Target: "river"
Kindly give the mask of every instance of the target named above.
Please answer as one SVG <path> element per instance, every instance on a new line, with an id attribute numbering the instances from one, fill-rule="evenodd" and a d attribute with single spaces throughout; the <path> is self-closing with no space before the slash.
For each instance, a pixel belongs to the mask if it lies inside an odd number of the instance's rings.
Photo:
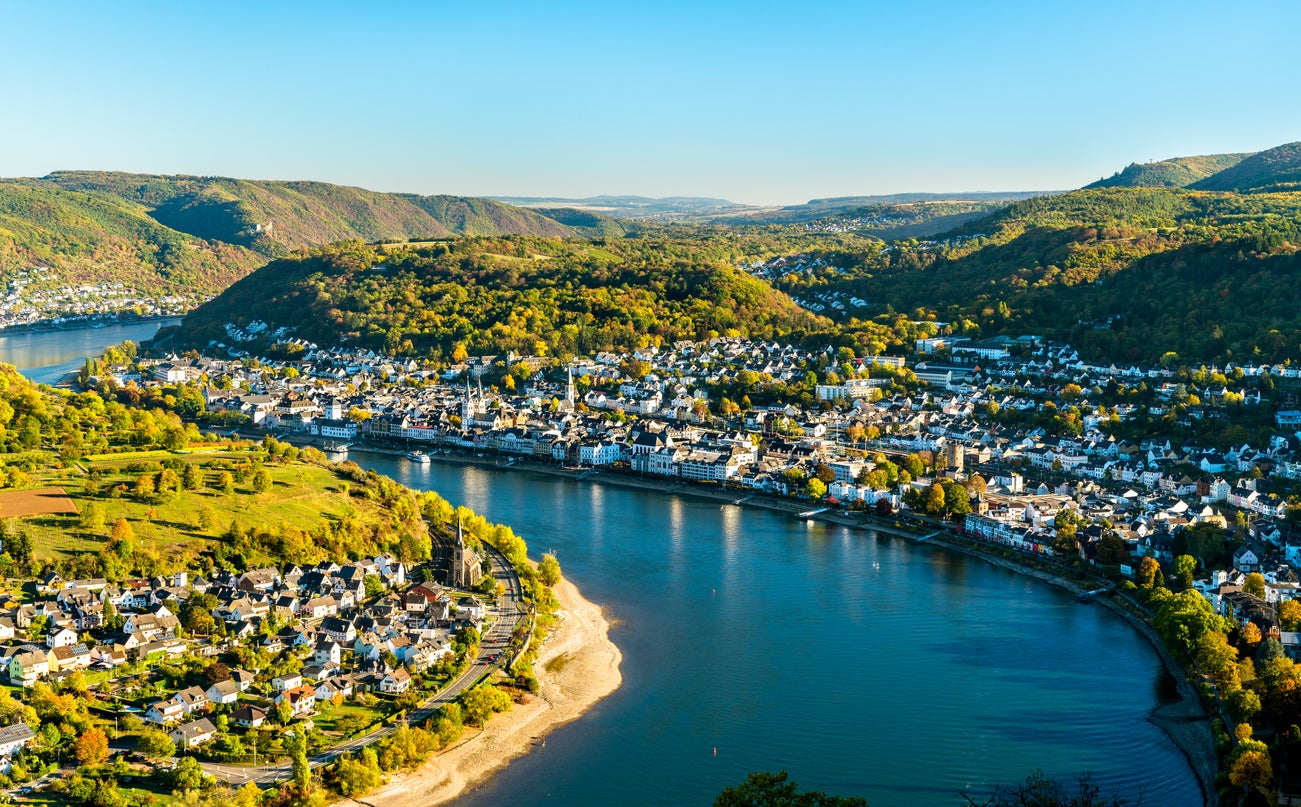
<path id="1" fill-rule="evenodd" d="M 100 355 L 106 347 L 130 340 L 139 343 L 152 337 L 161 327 L 178 323 L 180 319 L 166 319 L 122 324 L 112 324 L 99 328 L 83 327 L 60 330 L 19 331 L 11 333 L 0 331 L 0 362 L 14 365 L 29 378 L 36 382 L 53 384 L 70 372 L 80 370 L 87 355 Z"/>
<path id="2" fill-rule="evenodd" d="M 536 557 L 550 549 L 586 597 L 607 607 L 623 657 L 624 684 L 615 694 L 458 802 L 456 807 L 605 807 L 609 805 L 703 806 L 750 771 L 786 769 L 801 787 L 866 797 L 872 807 L 960 804 L 959 791 L 986 792 L 993 783 L 1018 781 L 1036 768 L 1059 778 L 1090 770 L 1105 788 L 1152 807 L 1200 805 L 1201 795 L 1187 760 L 1147 716 L 1167 689 L 1156 653 L 1127 624 L 1098 605 L 1079 604 L 1060 589 L 950 551 L 868 531 L 802 521 L 774 512 L 524 472 L 439 462 L 421 466 L 393 456 L 354 451 L 351 458 L 416 489 L 430 489 L 516 529 Z M 0 336 L 0 358 L 41 381 L 78 367 L 83 356 L 128 338 L 149 338 L 151 324 Z"/>
<path id="3" fill-rule="evenodd" d="M 349 457 L 416 489 L 429 489 L 517 530 L 535 557 L 550 549 L 585 596 L 606 606 L 617 621 L 612 637 L 623 653 L 624 686 L 581 720 L 553 733 L 541 747 L 456 803 L 458 807 L 708 805 L 718 792 L 756 770 L 787 770 L 802 787 L 866 797 L 872 807 L 960 804 L 959 791 L 986 792 L 993 783 L 1019 781 L 1035 768 L 1063 778 L 1088 770 L 1108 789 L 1152 805 L 1200 805 L 1202 797 L 1188 762 L 1162 731 L 1145 719 L 1162 695 L 1164 673 L 1154 650 L 1123 621 L 1098 605 L 1080 604 L 1060 589 L 950 551 L 868 531 L 801 521 L 770 511 L 537 474 L 444 462 L 418 465 L 400 458 L 354 450 Z"/>

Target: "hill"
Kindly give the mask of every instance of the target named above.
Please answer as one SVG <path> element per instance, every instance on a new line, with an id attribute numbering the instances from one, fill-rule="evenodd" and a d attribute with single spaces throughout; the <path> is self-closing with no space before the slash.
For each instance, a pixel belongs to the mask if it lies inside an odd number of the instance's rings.
<path id="1" fill-rule="evenodd" d="M 367 241 L 403 240 L 468 235 L 527 234 L 564 237 L 582 233 L 539 213 L 485 199 L 384 193 L 326 183 L 249 180 L 214 177 L 142 175 L 113 172 L 57 171 L 34 182 L 64 189 L 100 192 L 143 205 L 159 223 L 192 236 L 245 246 L 271 256 L 285 254 L 292 249 L 357 238 Z"/>
<path id="2" fill-rule="evenodd" d="M 231 342 L 226 323 L 242 326 L 254 321 L 294 328 L 297 335 L 323 345 L 349 344 L 404 355 L 450 360 L 459 345 L 474 353 L 518 352 L 557 355 L 639 347 L 647 338 L 668 341 L 724 334 L 760 337 L 807 332 L 830 324 L 806 312 L 764 282 L 737 271 L 706 243 L 655 238 L 583 241 L 527 237 L 513 237 L 379 248 L 348 242 L 273 261 L 190 314 L 174 334 L 160 336 L 170 347 L 205 347 L 210 341 Z"/>
<path id="3" fill-rule="evenodd" d="M 794 296 L 840 291 L 868 300 L 877 310 L 930 310 L 958 331 L 984 334 L 1036 332 L 1067 339 L 1092 358 L 1121 362 L 1154 361 L 1167 351 L 1198 361 L 1250 360 L 1273 361 L 1301 358 L 1301 315 L 1290 302 L 1301 271 L 1301 195 L 1209 193 L 1179 189 L 1102 188 L 1019 202 L 936 240 L 897 244 L 858 254 L 854 266 L 834 277 L 788 276 L 778 286 Z"/>
<path id="4" fill-rule="evenodd" d="M 1086 189 L 1117 187 L 1145 187 L 1168 188 L 1187 187 L 1238 164 L 1245 158 L 1250 157 L 1251 153 L 1229 153 L 1175 158 L 1142 164 L 1133 163 L 1112 176 L 1088 185 Z"/>
<path id="5" fill-rule="evenodd" d="M 119 282 L 146 294 L 214 294 L 264 261 L 264 257 L 240 245 L 209 240 L 172 229 L 153 219 L 142 206 L 103 194 L 68 191 L 52 187 L 0 181 L 0 278 L 40 265 L 55 270 L 48 283 L 70 285 Z"/>
<path id="6" fill-rule="evenodd" d="M 1193 189 L 1217 191 L 1262 192 L 1293 191 L 1301 190 L 1301 142 L 1294 142 L 1266 150 L 1247 157 L 1238 163 L 1192 185 Z"/>

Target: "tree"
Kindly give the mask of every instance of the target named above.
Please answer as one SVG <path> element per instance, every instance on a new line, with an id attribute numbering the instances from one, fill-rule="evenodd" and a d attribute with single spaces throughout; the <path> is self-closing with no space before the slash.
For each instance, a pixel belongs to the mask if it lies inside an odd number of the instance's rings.
<path id="1" fill-rule="evenodd" d="M 558 584 L 561 578 L 561 568 L 554 554 L 547 553 L 543 555 L 541 560 L 537 568 L 538 579 L 545 585 L 549 587 L 553 587 Z"/>
<path id="2" fill-rule="evenodd" d="M 184 466 L 182 474 L 182 484 L 186 490 L 197 490 L 201 483 L 201 474 L 196 464 L 188 461 Z"/>
<path id="3" fill-rule="evenodd" d="M 80 526 L 84 529 L 91 532 L 100 532 L 104 529 L 105 521 L 105 513 L 103 505 L 99 502 L 95 501 L 89 501 L 82 510 L 79 518 Z"/>
<path id="4" fill-rule="evenodd" d="M 227 494 L 233 493 L 235 488 L 235 482 L 233 474 L 229 471 L 222 471 L 218 476 L 216 485 L 216 489 Z"/>
<path id="5" fill-rule="evenodd" d="M 1301 600 L 1290 599 L 1282 602 L 1279 607 L 1279 613 L 1282 630 L 1294 632 L 1301 628 Z"/>
<path id="6" fill-rule="evenodd" d="M 306 793 L 311 781 L 311 770 L 307 755 L 307 744 L 305 734 L 301 731 L 296 731 L 287 738 L 285 745 L 290 752 L 292 763 L 292 781 L 300 793 Z"/>
<path id="7" fill-rule="evenodd" d="M 1139 586 L 1146 589 L 1154 587 L 1160 580 L 1160 565 L 1155 559 L 1149 556 L 1144 556 L 1141 561 L 1137 573 L 1137 577 Z"/>
<path id="8" fill-rule="evenodd" d="M 827 485 L 814 476 L 807 481 L 805 490 L 805 494 L 808 498 L 821 500 L 827 493 Z"/>
<path id="9" fill-rule="evenodd" d="M 353 797 L 364 795 L 379 786 L 382 781 L 382 775 L 375 750 L 367 745 L 360 753 L 356 760 L 349 755 L 340 758 L 333 773 L 341 795 Z"/>
<path id="10" fill-rule="evenodd" d="M 946 500 L 943 488 L 939 483 L 930 485 L 925 502 L 925 511 L 933 515 L 941 515 L 945 512 L 946 506 Z"/>
<path id="11" fill-rule="evenodd" d="M 1258 572 L 1252 572 L 1246 576 L 1243 586 L 1243 591 L 1264 600 L 1265 596 L 1265 581 L 1262 575 Z"/>
<path id="12" fill-rule="evenodd" d="M 963 486 L 955 483 L 947 487 L 945 492 L 947 505 L 950 513 L 955 516 L 964 516 L 972 512 L 969 495 Z"/>
<path id="13" fill-rule="evenodd" d="M 1270 761 L 1265 752 L 1257 750 L 1252 750 L 1243 753 L 1234 760 L 1230 767 L 1229 776 L 1232 783 L 1239 786 L 1246 786 L 1256 788 L 1266 788 L 1272 780 L 1272 769 Z"/>
<path id="14" fill-rule="evenodd" d="M 461 704 L 466 720 L 472 724 L 483 727 L 493 713 L 510 710 L 511 704 L 511 699 L 504 691 L 490 684 L 482 684 L 469 690 L 461 696 Z"/>
<path id="15" fill-rule="evenodd" d="M 378 575 L 370 574 L 363 578 L 366 599 L 377 597 L 384 592 L 384 586 L 382 581 Z"/>
<path id="16" fill-rule="evenodd" d="M 783 770 L 776 774 L 765 772 L 751 773 L 741 785 L 726 788 L 715 800 L 714 807 L 867 807 L 867 801 L 860 797 L 849 797 L 831 796 L 821 792 L 811 791 L 800 793 L 795 782 L 789 780 L 787 772 Z"/>
<path id="17" fill-rule="evenodd" d="M 201 789 L 204 783 L 205 775 L 200 764 L 193 756 L 181 757 L 171 776 L 174 789 L 182 792 Z"/>
<path id="18" fill-rule="evenodd" d="M 271 488 L 272 482 L 270 473 L 264 468 L 258 468 L 253 475 L 252 482 L 252 488 L 255 493 L 264 493 Z"/>
<path id="19" fill-rule="evenodd" d="M 141 731 L 136 747 L 136 752 L 152 759 L 157 759 L 175 756 L 176 752 L 176 745 L 165 731 L 157 728 L 147 727 Z"/>
<path id="20" fill-rule="evenodd" d="M 273 715 L 277 723 L 281 725 L 288 725 L 291 721 L 293 717 L 293 711 L 292 706 L 287 699 L 282 699 L 273 707 Z"/>
<path id="21" fill-rule="evenodd" d="M 1184 591 L 1192 587 L 1196 565 L 1196 560 L 1192 556 L 1184 554 L 1175 558 L 1174 565 L 1174 573 Z"/>
<path id="22" fill-rule="evenodd" d="M 825 463 L 819 463 L 815 466 L 813 476 L 828 486 L 836 480 L 836 476 L 835 472 L 830 466 Z"/>
<path id="23" fill-rule="evenodd" d="M 133 486 L 133 496 L 139 501 L 145 501 L 153 497 L 156 491 L 155 480 L 153 474 L 142 474 L 136 477 Z"/>
<path id="24" fill-rule="evenodd" d="M 103 763 L 108 757 L 108 740 L 104 731 L 97 727 L 91 727 L 79 735 L 74 743 L 73 752 L 79 763 L 83 765 L 97 765 Z"/>

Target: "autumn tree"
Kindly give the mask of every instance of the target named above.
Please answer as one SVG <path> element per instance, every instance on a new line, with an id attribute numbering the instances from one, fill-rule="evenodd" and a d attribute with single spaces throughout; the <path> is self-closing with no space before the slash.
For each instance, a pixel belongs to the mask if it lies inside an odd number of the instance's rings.
<path id="1" fill-rule="evenodd" d="M 97 727 L 91 727 L 80 734 L 75 741 L 73 749 L 75 758 L 83 765 L 97 765 L 103 763 L 108 757 L 108 740 L 104 731 Z"/>

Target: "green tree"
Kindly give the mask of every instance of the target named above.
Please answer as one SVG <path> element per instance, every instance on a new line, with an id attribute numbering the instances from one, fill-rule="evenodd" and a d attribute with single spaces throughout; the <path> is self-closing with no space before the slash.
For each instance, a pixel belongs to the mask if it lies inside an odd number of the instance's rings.
<path id="1" fill-rule="evenodd" d="M 972 512 L 969 496 L 966 489 L 962 485 L 954 483 L 946 487 L 945 493 L 948 510 L 955 516 L 964 516 Z"/>
<path id="2" fill-rule="evenodd" d="M 538 579 L 545 585 L 549 587 L 553 587 L 558 584 L 561 578 L 561 568 L 555 555 L 550 553 L 547 553 L 542 556 L 537 568 Z"/>
<path id="3" fill-rule="evenodd" d="M 382 581 L 378 575 L 371 574 L 364 577 L 363 582 L 366 598 L 372 598 L 377 597 L 384 592 L 384 586 Z"/>
<path id="4" fill-rule="evenodd" d="M 493 713 L 510 710 L 511 704 L 511 699 L 504 691 L 495 686 L 485 683 L 470 689 L 462 695 L 461 704 L 466 720 L 473 725 L 484 726 Z"/>
<path id="5" fill-rule="evenodd" d="M 188 462 L 184 465 L 181 478 L 183 486 L 186 490 L 196 490 L 200 487 L 202 479 L 202 475 L 196 463 Z"/>
<path id="6" fill-rule="evenodd" d="M 715 800 L 714 807 L 867 807 L 867 801 L 860 797 L 847 797 L 833 796 L 817 791 L 799 792 L 796 783 L 789 780 L 787 772 L 783 770 L 776 774 L 765 772 L 751 773 L 741 785 L 726 788 Z"/>
<path id="7" fill-rule="evenodd" d="M 1175 558 L 1174 565 L 1174 571 L 1176 578 L 1179 582 L 1182 590 L 1186 590 L 1191 588 L 1193 584 L 1196 561 L 1192 556 L 1184 554 Z"/>
<path id="8" fill-rule="evenodd" d="M 252 479 L 252 488 L 255 493 L 264 493 L 271 488 L 272 482 L 270 473 L 264 468 L 259 468 L 254 473 Z"/>
<path id="9" fill-rule="evenodd" d="M 141 732 L 136 747 L 136 752 L 152 759 L 157 759 L 175 756 L 177 748 L 175 743 L 166 732 L 158 728 L 146 727 Z"/>
<path id="10" fill-rule="evenodd" d="M 821 499 L 827 495 L 827 485 L 814 476 L 807 481 L 805 489 L 805 494 L 808 498 L 815 499 Z"/>
<path id="11" fill-rule="evenodd" d="M 91 532 L 100 532 L 104 529 L 105 523 L 105 511 L 103 505 L 97 501 L 91 501 L 86 503 L 81 512 L 79 518 L 80 526 L 84 529 Z"/>
<path id="12" fill-rule="evenodd" d="M 203 786 L 206 777 L 199 762 L 194 757 L 186 756 L 181 758 L 171 775 L 173 789 L 180 791 L 200 790 Z"/>
<path id="13" fill-rule="evenodd" d="M 1262 574 L 1256 572 L 1252 572 L 1246 576 L 1243 586 L 1243 591 L 1264 600 L 1265 596 L 1265 581 Z"/>

